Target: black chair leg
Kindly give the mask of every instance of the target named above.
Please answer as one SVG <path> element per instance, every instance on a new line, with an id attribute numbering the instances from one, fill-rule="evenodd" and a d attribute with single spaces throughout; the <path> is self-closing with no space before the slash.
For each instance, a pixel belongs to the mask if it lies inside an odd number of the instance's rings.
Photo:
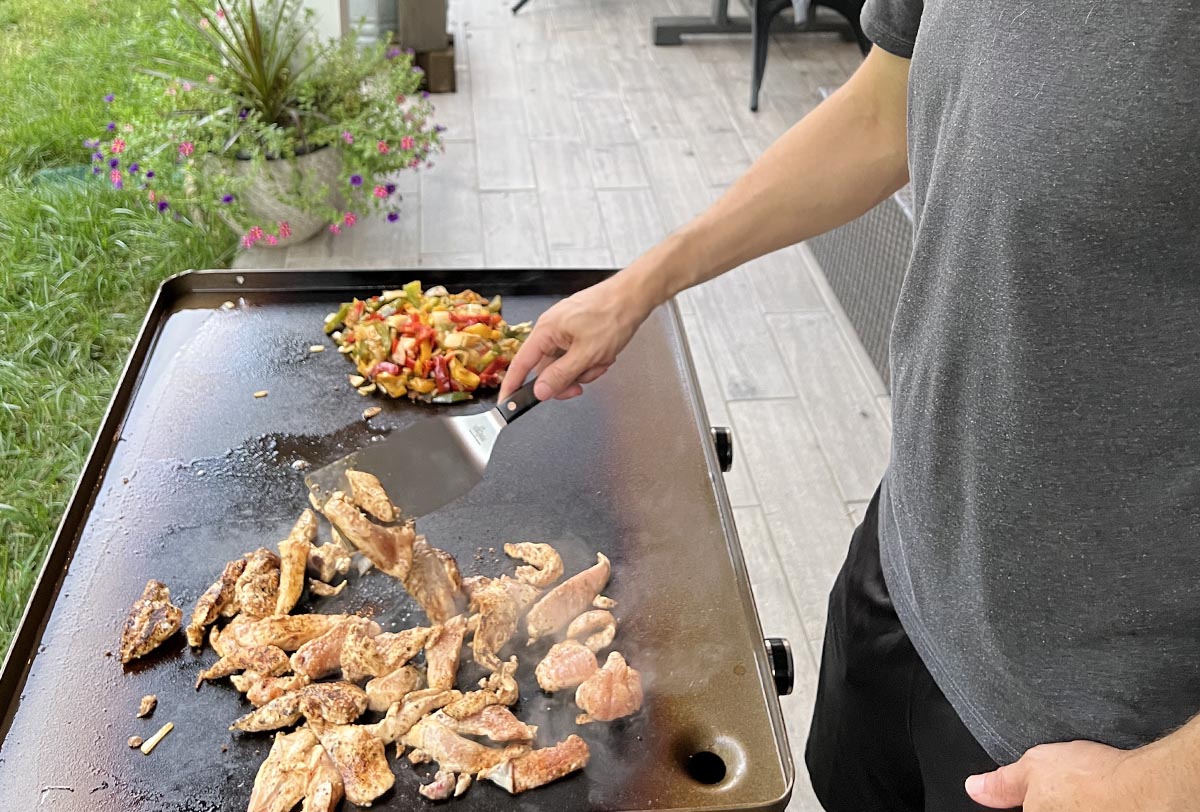
<path id="1" fill-rule="evenodd" d="M 511 11 L 515 16 L 519 11 L 529 0 L 518 0 L 518 2 L 512 7 Z"/>
<path id="2" fill-rule="evenodd" d="M 791 0 L 755 0 L 751 22 L 752 44 L 752 80 L 750 104 L 751 111 L 757 111 L 760 88 L 764 75 L 768 51 L 770 27 L 775 18 L 783 9 L 791 6 Z"/>

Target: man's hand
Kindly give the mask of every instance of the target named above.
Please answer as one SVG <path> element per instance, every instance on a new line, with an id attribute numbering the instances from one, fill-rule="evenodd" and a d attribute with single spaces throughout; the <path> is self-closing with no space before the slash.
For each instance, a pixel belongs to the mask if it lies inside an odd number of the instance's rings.
<path id="1" fill-rule="evenodd" d="M 1166 783 L 1155 772 L 1151 761 L 1140 756 L 1138 750 L 1122 750 L 1093 742 L 1078 741 L 1067 743 L 1042 745 L 1031 749 L 1018 761 L 993 772 L 969 777 L 966 781 L 966 791 L 978 804 L 995 809 L 1023 808 L 1024 812 L 1164 812 L 1175 807 L 1156 799 Z"/>

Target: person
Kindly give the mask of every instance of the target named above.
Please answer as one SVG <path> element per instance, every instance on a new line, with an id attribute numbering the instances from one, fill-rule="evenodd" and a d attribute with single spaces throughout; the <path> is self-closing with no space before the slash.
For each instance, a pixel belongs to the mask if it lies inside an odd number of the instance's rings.
<path id="1" fill-rule="evenodd" d="M 848 82 L 780 138 L 712 207 L 615 275 L 547 310 L 514 360 L 501 394 L 506 396 L 537 369 L 536 397 L 569 399 L 606 372 L 651 310 L 678 293 L 752 259 L 848 222 L 911 181 L 915 204 L 913 252 L 894 318 L 891 342 L 893 447 L 890 463 L 830 596 L 818 692 L 806 758 L 818 798 L 830 812 L 934 812 L 1021 807 L 1027 812 L 1200 809 L 1200 697 L 1200 112 L 1200 7 L 1190 0 L 1127 3 L 867 0 L 861 22 L 875 46 Z"/>

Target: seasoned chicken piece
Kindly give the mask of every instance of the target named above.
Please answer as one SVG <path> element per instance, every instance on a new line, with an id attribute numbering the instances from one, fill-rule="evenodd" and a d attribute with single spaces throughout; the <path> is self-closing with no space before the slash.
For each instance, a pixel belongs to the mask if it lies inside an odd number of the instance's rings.
<path id="1" fill-rule="evenodd" d="M 466 628 L 465 618 L 460 615 L 449 620 L 443 625 L 434 627 L 425 644 L 425 651 L 427 671 L 427 680 L 430 688 L 445 690 L 452 689 L 455 684 Z"/>
<path id="2" fill-rule="evenodd" d="M 334 724 L 349 724 L 362 715 L 367 708 L 368 700 L 366 692 L 356 685 L 344 682 L 310 684 L 300 691 L 300 710 L 310 721 L 315 719 Z"/>
<path id="3" fill-rule="evenodd" d="M 617 603 L 614 599 L 603 595 L 598 595 L 593 601 L 593 605 L 596 609 L 605 610 L 611 610 L 616 607 Z"/>
<path id="4" fill-rule="evenodd" d="M 474 716 L 487 707 L 497 705 L 514 705 L 519 698 L 519 687 L 515 678 L 517 661 L 515 655 L 498 670 L 479 682 L 480 690 L 467 692 L 444 708 L 444 713 L 454 719 L 459 720 Z"/>
<path id="5" fill-rule="evenodd" d="M 238 730 L 246 732 L 262 732 L 293 726 L 301 717 L 301 693 L 297 691 L 285 694 L 246 714 L 236 720 L 229 727 L 229 731 Z"/>
<path id="6" fill-rule="evenodd" d="M 629 666 L 619 652 L 613 651 L 609 655 L 605 665 L 578 687 L 575 697 L 576 704 L 586 712 L 577 718 L 578 725 L 594 721 L 610 721 L 630 715 L 640 709 L 643 701 L 643 693 L 640 673 Z"/>
<path id="7" fill-rule="evenodd" d="M 573 734 L 563 741 L 551 747 L 534 750 L 516 758 L 502 763 L 482 773 L 479 777 L 489 780 L 514 794 L 545 785 L 586 767 L 590 757 L 590 751 L 585 741 L 578 736 Z"/>
<path id="8" fill-rule="evenodd" d="M 350 616 L 324 634 L 304 644 L 291 657 L 292 670 L 298 674 L 314 680 L 336 673 L 341 669 L 341 655 L 344 642 L 349 631 L 355 628 L 364 631 L 369 636 L 380 634 L 380 628 L 378 624 L 365 618 Z"/>
<path id="9" fill-rule="evenodd" d="M 423 536 L 418 536 L 412 546 L 411 570 L 403 581 L 406 589 L 422 608 L 433 623 L 444 623 L 461 612 L 465 602 L 461 590 L 461 578 L 456 562 L 450 554 L 429 544 Z"/>
<path id="10" fill-rule="evenodd" d="M 509 556 L 527 562 L 528 566 L 519 566 L 515 573 L 517 580 L 538 588 L 545 588 L 560 578 L 563 572 L 563 563 L 559 554 L 550 544 L 524 542 L 504 544 L 504 551 Z"/>
<path id="11" fill-rule="evenodd" d="M 349 630 L 342 648 L 341 662 L 344 678 L 351 682 L 359 682 L 366 678 L 389 674 L 404 665 L 422 650 L 432 629 L 425 627 L 416 627 L 395 633 L 386 633 L 371 637 L 366 629 L 356 628 Z"/>
<path id="12" fill-rule="evenodd" d="M 349 725 L 315 724 L 314 728 L 321 743 L 336 767 L 342 779 L 346 798 L 350 803 L 360 806 L 368 806 L 393 786 L 395 779 L 384 753 L 384 743 L 372 734 L 367 726 Z"/>
<path id="13" fill-rule="evenodd" d="M 372 522 L 349 501 L 344 493 L 337 490 L 324 505 L 324 515 L 341 533 L 348 540 L 381 570 L 403 581 L 408 577 L 413 557 L 413 545 L 416 537 L 411 523 L 396 527 L 382 527 Z"/>
<path id="14" fill-rule="evenodd" d="M 310 758 L 310 768 L 308 780 L 305 790 L 305 798 L 301 812 L 334 812 L 340 804 L 344 792 L 342 779 L 335 765 L 323 747 L 318 743 L 313 749 L 313 754 Z"/>
<path id="15" fill-rule="evenodd" d="M 227 652 L 240 648 L 262 645 L 274 645 L 286 651 L 295 651 L 306 643 L 323 635 L 353 615 L 342 614 L 334 615 L 313 614 L 274 616 L 258 619 L 240 616 L 225 627 L 220 636 L 220 646 Z"/>
<path id="16" fill-rule="evenodd" d="M 468 773 L 462 773 L 457 779 L 453 795 L 455 797 L 459 797 L 465 793 L 472 783 L 472 775 Z"/>
<path id="17" fill-rule="evenodd" d="M 502 663 L 498 654 L 517 632 L 519 611 L 516 603 L 504 585 L 496 579 L 472 591 L 469 604 L 471 611 L 479 613 L 472 619 L 472 651 L 476 662 L 491 671 L 499 669 Z"/>
<path id="18" fill-rule="evenodd" d="M 162 583 L 156 580 L 149 580 L 141 596 L 132 606 L 125 621 L 120 642 L 120 657 L 123 664 L 147 654 L 180 629 L 183 611 L 171 603 L 169 589 Z"/>
<path id="19" fill-rule="evenodd" d="M 186 631 L 187 640 L 190 646 L 199 647 L 203 645 L 205 630 L 221 616 L 224 609 L 234 603 L 235 586 L 247 563 L 245 557 L 226 563 L 220 578 L 209 587 L 198 600 L 193 610 Z"/>
<path id="20" fill-rule="evenodd" d="M 199 674 L 196 683 L 197 690 L 205 680 L 216 680 L 243 671 L 249 670 L 263 675 L 276 676 L 288 671 L 288 655 L 281 649 L 274 646 L 256 646 L 251 648 L 237 649 L 220 659 L 210 667 Z"/>
<path id="21" fill-rule="evenodd" d="M 248 812 L 289 812 L 304 796 L 307 786 L 314 749 L 318 746 L 316 736 L 306 727 L 289 734 L 278 733 L 268 755 L 258 770 L 248 807 Z"/>
<path id="22" fill-rule="evenodd" d="M 231 678 L 236 688 L 241 691 L 245 685 L 244 692 L 248 701 L 256 707 L 260 707 L 281 696 L 292 691 L 297 691 L 309 683 L 308 679 L 299 675 L 279 676 L 268 676 L 248 671 L 240 677 L 235 676 Z"/>
<path id="23" fill-rule="evenodd" d="M 502 749 L 488 747 L 460 736 L 431 717 L 419 721 L 403 738 L 404 744 L 422 751 L 443 770 L 454 772 L 466 772 L 474 774 L 490 769 L 503 762 L 514 758 L 528 751 L 528 747 L 523 745 L 510 745 Z"/>
<path id="24" fill-rule="evenodd" d="M 381 522 L 390 523 L 396 520 L 397 512 L 381 483 L 374 475 L 364 472 L 348 470 L 345 475 L 349 484 L 353 503 Z"/>
<path id="25" fill-rule="evenodd" d="M 568 640 L 552 646 L 545 657 L 535 669 L 536 680 L 543 691 L 554 692 L 579 686 L 597 671 L 598 663 L 592 650 L 575 640 Z"/>
<path id="26" fill-rule="evenodd" d="M 372 734 L 384 742 L 389 744 L 402 738 L 416 723 L 436 710 L 445 706 L 462 695 L 457 691 L 441 691 L 434 689 L 425 689 L 411 692 L 400 702 L 394 703 L 388 710 L 384 719 L 370 727 Z"/>
<path id="27" fill-rule="evenodd" d="M 474 576 L 462 580 L 462 590 L 469 600 L 477 590 L 497 582 L 503 586 L 516 605 L 519 616 L 523 616 L 536 601 L 541 593 L 540 589 L 517 580 L 504 574 L 498 579 L 494 579 L 483 576 Z"/>
<path id="28" fill-rule="evenodd" d="M 418 790 L 419 794 L 430 800 L 446 800 L 452 796 L 458 779 L 454 773 L 442 770 L 438 770 L 435 774 L 433 781 L 428 784 L 422 785 Z"/>
<path id="29" fill-rule="evenodd" d="M 611 569 L 609 559 L 602 554 L 598 554 L 598 564 L 568 579 L 547 593 L 530 609 L 525 619 L 530 643 L 559 631 L 586 610 L 608 582 Z"/>
<path id="30" fill-rule="evenodd" d="M 344 580 L 336 586 L 332 586 L 325 582 L 311 578 L 308 581 L 308 586 L 311 593 L 320 597 L 330 597 L 338 595 L 343 591 L 348 582 Z"/>
<path id="31" fill-rule="evenodd" d="M 455 720 L 443 710 L 435 713 L 432 717 L 459 735 L 479 737 L 485 737 L 498 743 L 534 741 L 538 727 L 529 725 L 517 718 L 509 708 L 501 705 L 491 705 L 465 718 Z"/>
<path id="32" fill-rule="evenodd" d="M 424 674 L 414 667 L 406 665 L 386 675 L 372 679 L 366 685 L 366 692 L 368 699 L 368 708 L 375 712 L 384 712 L 395 703 L 400 701 L 408 694 L 421 688 L 424 683 Z"/>
<path id="33" fill-rule="evenodd" d="M 615 639 L 616 631 L 616 621 L 613 615 L 608 610 L 592 610 L 582 614 L 570 623 L 567 629 L 567 638 L 572 639 L 580 639 L 583 644 L 593 652 L 597 653 L 611 645 Z"/>
<path id="34" fill-rule="evenodd" d="M 241 615 L 251 618 L 261 618 L 273 614 L 276 605 L 279 588 L 280 560 L 276 554 L 264 548 L 260 548 L 247 556 L 247 564 L 235 586 L 235 600 L 239 603 Z"/>
<path id="35" fill-rule="evenodd" d="M 150 694 L 143 697 L 139 705 L 139 708 L 136 714 L 137 718 L 144 718 L 150 716 L 153 712 L 157 705 L 157 695 Z"/>
<path id="36" fill-rule="evenodd" d="M 308 552 L 317 536 L 317 520 L 313 511 L 305 509 L 287 538 L 279 543 L 280 570 L 278 590 L 274 610 L 275 615 L 287 615 L 299 599 L 303 589 Z"/>
<path id="37" fill-rule="evenodd" d="M 336 538 L 332 543 L 311 546 L 307 553 L 306 571 L 311 577 L 325 583 L 330 583 L 339 574 L 344 575 L 349 571 L 351 560 L 351 551 Z"/>

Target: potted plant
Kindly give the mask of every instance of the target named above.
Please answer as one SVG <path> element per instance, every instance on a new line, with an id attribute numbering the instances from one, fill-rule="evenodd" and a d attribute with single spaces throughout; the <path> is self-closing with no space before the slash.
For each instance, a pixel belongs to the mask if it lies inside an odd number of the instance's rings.
<path id="1" fill-rule="evenodd" d="M 160 56 L 142 78 L 138 103 L 128 105 L 108 95 L 112 113 L 105 135 L 90 142 L 95 174 L 105 174 L 109 183 L 138 195 L 164 213 L 185 216 L 205 227 L 231 227 L 240 235 L 242 246 L 281 245 L 306 239 L 324 228 L 339 233 L 368 211 L 380 211 L 396 222 L 400 199 L 392 179 L 397 172 L 424 166 L 439 147 L 441 127 L 432 125 L 428 93 L 418 93 L 422 70 L 412 64 L 412 54 L 381 43 L 362 49 L 353 37 L 320 42 L 313 32 L 310 10 L 302 8 L 302 0 L 216 0 L 215 9 L 185 0 L 176 18 L 193 29 L 178 53 Z"/>

